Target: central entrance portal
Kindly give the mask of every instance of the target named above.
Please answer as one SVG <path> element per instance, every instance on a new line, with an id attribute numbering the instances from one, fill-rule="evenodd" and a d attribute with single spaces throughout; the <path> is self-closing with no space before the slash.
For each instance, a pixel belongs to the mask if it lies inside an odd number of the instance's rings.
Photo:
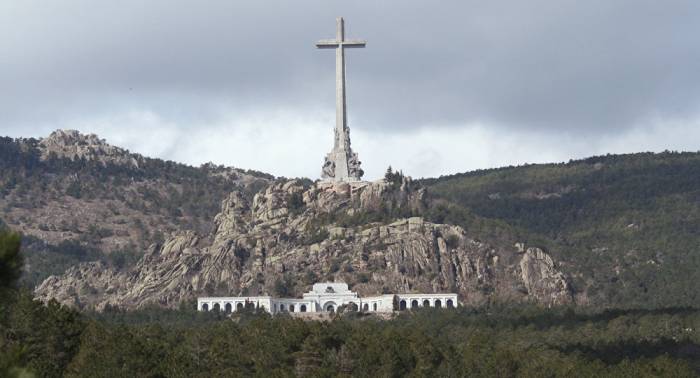
<path id="1" fill-rule="evenodd" d="M 337 305 L 333 302 L 327 302 L 324 306 L 324 310 L 327 312 L 333 312 L 337 309 Z"/>

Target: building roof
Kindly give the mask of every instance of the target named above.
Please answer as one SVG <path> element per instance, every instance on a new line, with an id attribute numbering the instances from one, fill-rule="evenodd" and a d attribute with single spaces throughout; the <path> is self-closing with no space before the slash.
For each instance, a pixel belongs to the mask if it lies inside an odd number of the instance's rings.
<path id="1" fill-rule="evenodd" d="M 351 294 L 355 294 L 350 291 L 346 283 L 323 282 L 314 284 L 311 291 L 305 294 L 314 295 L 328 295 Z"/>

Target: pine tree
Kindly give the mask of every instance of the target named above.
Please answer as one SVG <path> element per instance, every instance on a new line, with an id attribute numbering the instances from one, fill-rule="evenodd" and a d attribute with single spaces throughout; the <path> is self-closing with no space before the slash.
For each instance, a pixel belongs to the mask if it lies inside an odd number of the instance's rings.
<path id="1" fill-rule="evenodd" d="M 19 253 L 20 251 L 21 239 L 19 234 L 4 230 L 0 230 L 0 290 L 12 287 L 21 276 L 22 259 Z"/>

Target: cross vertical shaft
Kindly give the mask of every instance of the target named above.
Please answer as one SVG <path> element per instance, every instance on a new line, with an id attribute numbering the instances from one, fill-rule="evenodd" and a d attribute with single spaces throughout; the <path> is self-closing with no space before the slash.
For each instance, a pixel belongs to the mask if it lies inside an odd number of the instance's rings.
<path id="1" fill-rule="evenodd" d="M 347 125 L 346 100 L 345 83 L 345 56 L 343 44 L 344 40 L 344 21 L 342 17 L 337 17 L 336 39 L 339 43 L 336 49 L 336 120 L 334 148 L 346 148 L 350 146 L 344 146 L 344 136 Z"/>
<path id="2" fill-rule="evenodd" d="M 316 43 L 316 48 L 334 48 L 336 52 L 336 123 L 334 133 L 334 149 L 326 158 L 322 173 L 323 178 L 330 181 L 358 181 L 364 172 L 359 168 L 360 164 L 356 154 L 352 153 L 347 122 L 345 70 L 345 48 L 352 48 L 365 47 L 367 41 L 361 40 L 345 40 L 344 21 L 342 17 L 337 17 L 336 22 L 336 38 L 332 40 L 322 40 Z"/>

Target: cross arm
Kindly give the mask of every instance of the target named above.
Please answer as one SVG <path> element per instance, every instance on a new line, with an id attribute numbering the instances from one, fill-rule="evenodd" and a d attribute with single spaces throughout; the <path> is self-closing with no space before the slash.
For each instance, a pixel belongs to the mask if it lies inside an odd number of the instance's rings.
<path id="1" fill-rule="evenodd" d="M 342 42 L 343 46 L 343 47 L 350 48 L 364 48 L 366 45 L 366 40 L 346 40 Z"/>
<path id="2" fill-rule="evenodd" d="M 320 49 L 335 48 L 339 47 L 341 45 L 345 48 L 361 48 L 366 46 L 366 40 L 347 40 L 340 42 L 337 40 L 331 40 L 327 39 L 325 40 L 321 40 L 316 43 L 316 47 Z"/>
<path id="3" fill-rule="evenodd" d="M 316 43 L 316 47 L 320 49 L 336 48 L 340 45 L 339 44 L 337 40 L 331 40 L 325 39 L 327 40 L 321 40 Z"/>

